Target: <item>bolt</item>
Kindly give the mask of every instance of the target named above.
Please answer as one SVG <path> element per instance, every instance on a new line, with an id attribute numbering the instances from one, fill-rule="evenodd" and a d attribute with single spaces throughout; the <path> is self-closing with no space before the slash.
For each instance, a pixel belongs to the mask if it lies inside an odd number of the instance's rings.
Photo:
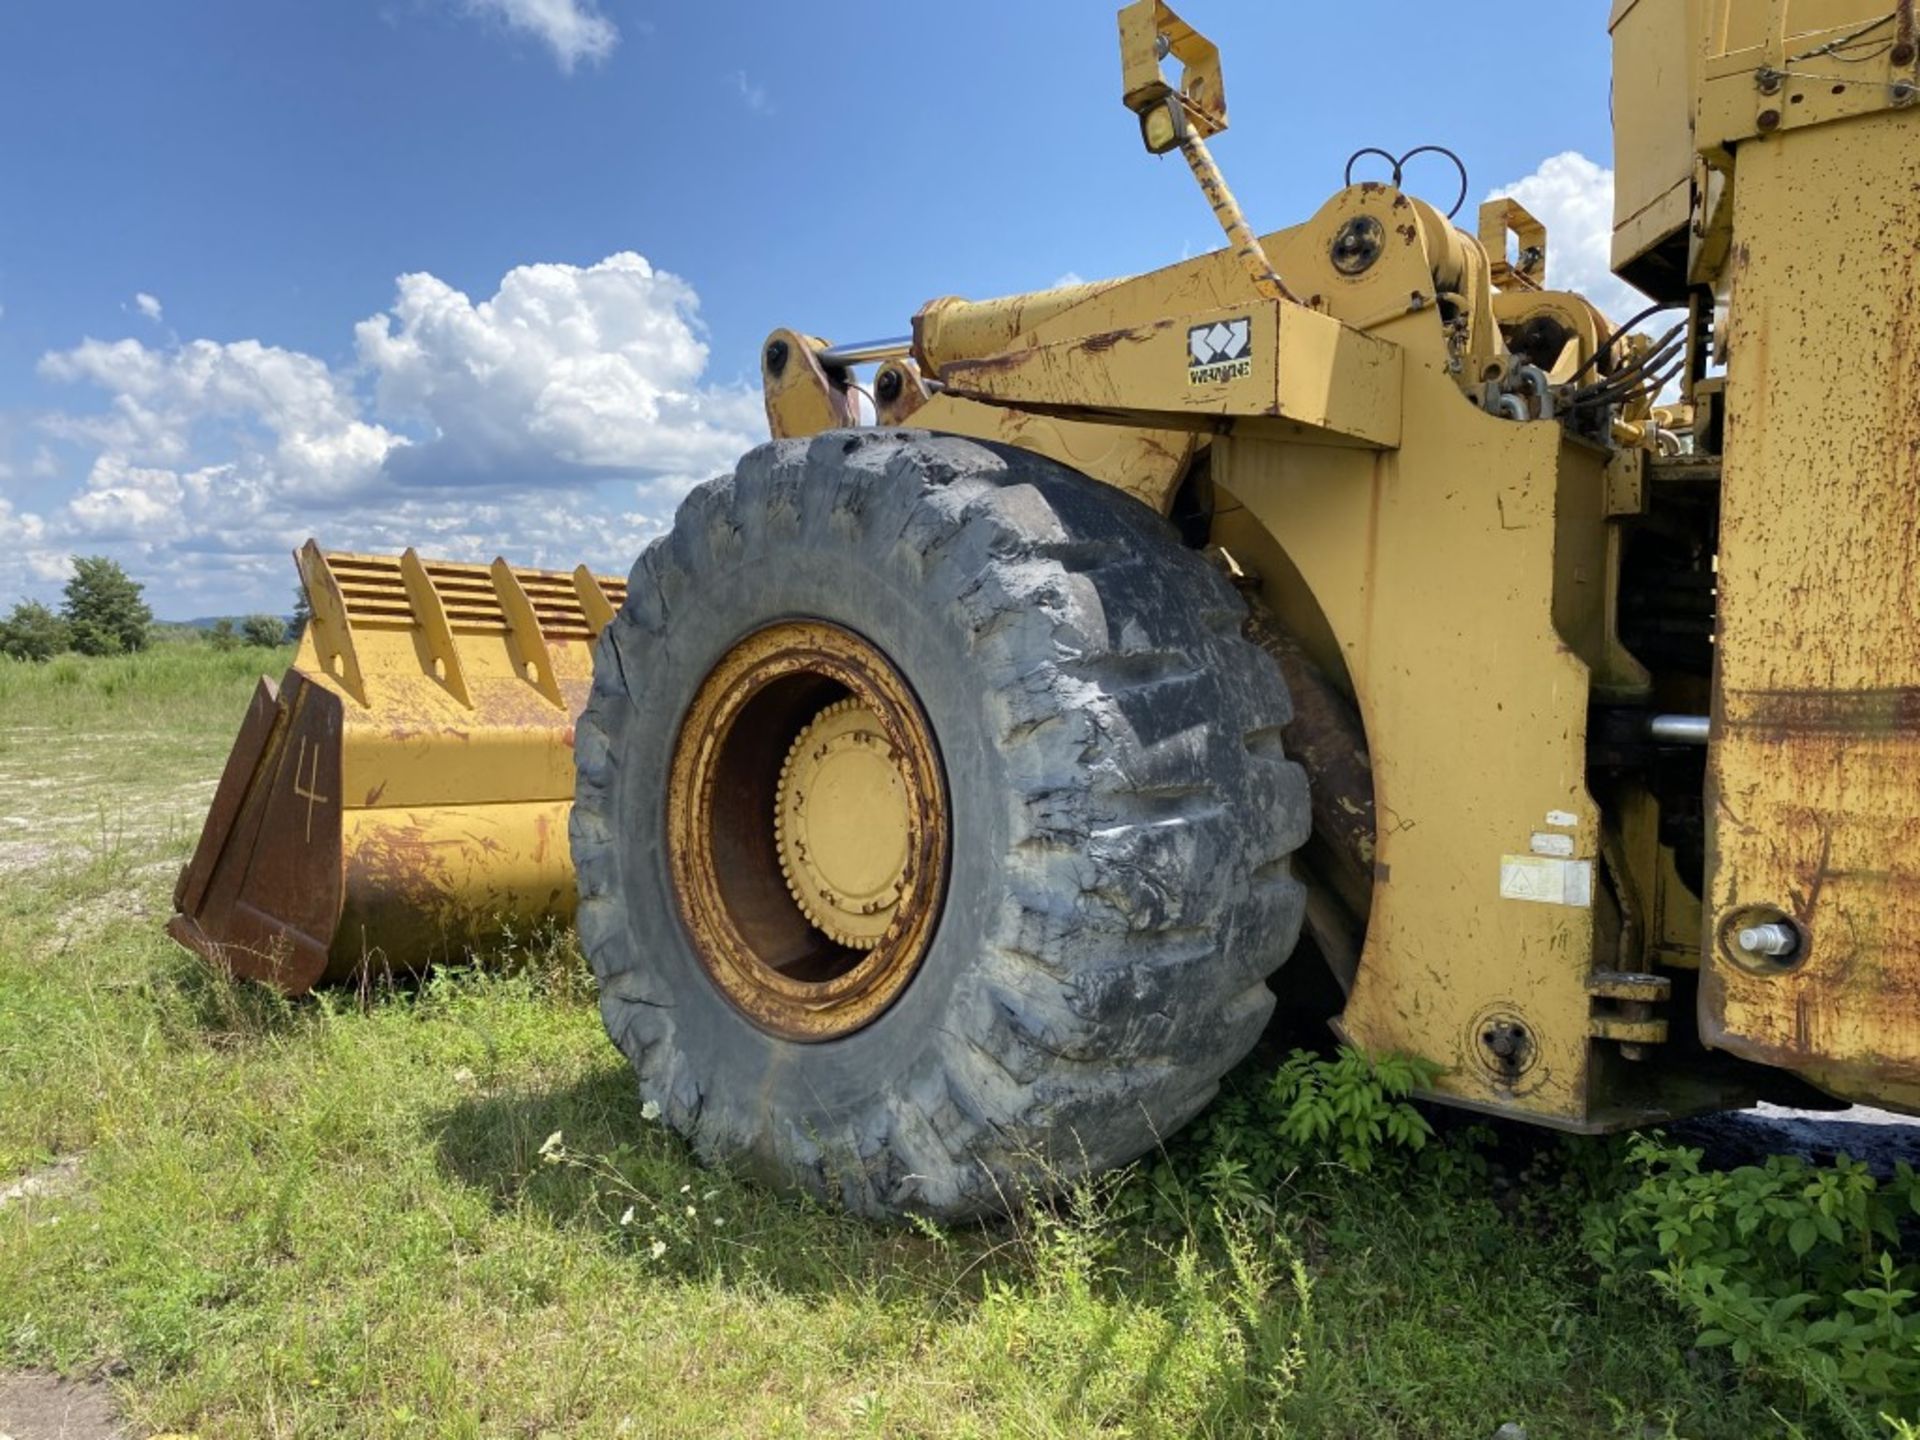
<path id="1" fill-rule="evenodd" d="M 777 379 L 783 372 L 789 357 L 789 345 L 783 340 L 774 340 L 767 345 L 764 358 L 767 371 Z"/>
<path id="2" fill-rule="evenodd" d="M 1782 85 L 1784 77 L 1782 73 L 1769 67 L 1764 66 L 1756 70 L 1754 77 L 1757 87 L 1761 93 L 1770 95 L 1778 92 Z"/>
<path id="3" fill-rule="evenodd" d="M 1904 42 L 1896 45 L 1889 55 L 1890 64 L 1895 68 L 1901 68 L 1913 63 L 1916 57 L 1916 46 L 1910 42 Z"/>
<path id="4" fill-rule="evenodd" d="M 890 367 L 881 371 L 877 378 L 875 388 L 877 397 L 883 404 L 890 404 L 897 400 L 902 392 L 903 384 L 902 376 L 897 369 Z"/>
<path id="5" fill-rule="evenodd" d="M 1738 948 L 1751 956 L 1783 959 L 1793 956 L 1801 946 L 1798 931 L 1791 924 L 1783 922 L 1766 922 L 1740 928 L 1737 937 Z"/>
<path id="6" fill-rule="evenodd" d="M 1494 1055 L 1507 1064 L 1515 1061 L 1522 1051 L 1527 1040 L 1525 1028 L 1510 1021 L 1501 1021 L 1489 1026 L 1483 1033 L 1481 1040 Z"/>
<path id="7" fill-rule="evenodd" d="M 1917 92 L 1915 84 L 1907 81 L 1900 81 L 1891 86 L 1891 98 L 1895 104 L 1904 104 L 1912 100 Z"/>
<path id="8" fill-rule="evenodd" d="M 1771 131 L 1777 128 L 1781 122 L 1781 113 L 1776 109 L 1769 109 L 1758 113 L 1757 122 L 1760 131 Z"/>
<path id="9" fill-rule="evenodd" d="M 1350 218 L 1336 235 L 1331 252 L 1332 263 L 1340 273 L 1351 276 L 1362 273 L 1372 266 L 1378 258 L 1384 245 L 1384 232 L 1379 222 L 1371 216 L 1362 215 Z"/>

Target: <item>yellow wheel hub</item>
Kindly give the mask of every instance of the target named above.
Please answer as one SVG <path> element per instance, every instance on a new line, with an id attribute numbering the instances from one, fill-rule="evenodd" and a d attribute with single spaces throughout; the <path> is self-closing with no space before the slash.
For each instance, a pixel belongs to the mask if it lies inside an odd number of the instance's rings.
<path id="1" fill-rule="evenodd" d="M 789 619 L 744 636 L 714 664 L 693 698 L 676 739 L 667 792 L 668 858 L 675 897 L 695 956 L 724 996 L 761 1029 L 799 1041 L 826 1041 L 849 1034 L 876 1019 L 910 983 L 931 943 L 945 896 L 950 838 L 945 778 L 932 730 L 905 678 L 869 640 L 827 621 Z"/>
<path id="2" fill-rule="evenodd" d="M 825 707 L 795 739 L 783 765 L 777 791 L 775 825 L 781 869 L 791 896 L 815 927 L 841 945 L 870 950 L 887 931 L 901 896 L 909 857 L 910 823 L 906 778 L 901 760 L 878 717 L 851 697 Z"/>

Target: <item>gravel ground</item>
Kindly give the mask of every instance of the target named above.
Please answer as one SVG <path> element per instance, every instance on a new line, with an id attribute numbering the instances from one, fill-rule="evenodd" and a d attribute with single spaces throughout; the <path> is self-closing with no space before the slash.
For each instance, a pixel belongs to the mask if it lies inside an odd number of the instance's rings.
<path id="1" fill-rule="evenodd" d="M 1763 1104 L 1754 1109 L 1710 1116 L 1667 1127 L 1674 1137 L 1704 1150 L 1709 1163 L 1724 1166 L 1758 1162 L 1771 1154 L 1786 1153 L 1824 1162 L 1843 1152 L 1853 1159 L 1869 1161 L 1876 1172 L 1888 1173 L 1899 1160 L 1920 1168 L 1920 1119 L 1860 1105 L 1837 1111 L 1808 1111 Z"/>

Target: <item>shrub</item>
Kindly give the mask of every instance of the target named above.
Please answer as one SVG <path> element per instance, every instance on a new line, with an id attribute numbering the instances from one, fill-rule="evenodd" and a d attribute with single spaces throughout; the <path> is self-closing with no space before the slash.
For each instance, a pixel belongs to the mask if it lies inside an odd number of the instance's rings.
<path id="1" fill-rule="evenodd" d="M 63 613 L 71 632 L 71 646 L 85 655 L 109 655 L 137 651 L 146 646 L 153 613 L 142 598 L 143 586 L 132 580 L 118 563 L 104 556 L 75 557 L 74 573 L 65 587 Z"/>
<path id="2" fill-rule="evenodd" d="M 287 627 L 284 621 L 278 617 L 264 614 L 257 614 L 246 617 L 239 630 L 246 645 L 264 648 L 273 648 L 285 643 L 287 636 Z"/>
<path id="3" fill-rule="evenodd" d="M 1343 1046 L 1333 1058 L 1298 1049 L 1274 1072 L 1250 1085 L 1229 1090 L 1180 1138 L 1151 1178 L 1152 1206 L 1162 1220 L 1183 1216 L 1189 1182 L 1195 1182 L 1209 1203 L 1254 1209 L 1267 1207 L 1295 1173 L 1330 1160 L 1362 1173 L 1410 1159 L 1425 1149 L 1433 1133 L 1428 1121 L 1407 1098 L 1436 1079 L 1439 1067 L 1418 1058 L 1391 1055 L 1374 1062 L 1355 1049 Z"/>
<path id="4" fill-rule="evenodd" d="M 216 651 L 233 651 L 240 643 L 240 638 L 231 619 L 223 617 L 214 622 L 207 633 L 208 642 Z"/>
<path id="5" fill-rule="evenodd" d="M 1797 1382 L 1847 1416 L 1855 1402 L 1920 1398 L 1920 1268 L 1910 1255 L 1910 1239 L 1920 1207 L 1920 1182 L 1904 1163 L 1885 1183 L 1843 1154 L 1827 1166 L 1784 1155 L 1727 1171 L 1702 1170 L 1700 1150 L 1668 1145 L 1658 1137 L 1637 1137 L 1627 1159 L 1641 1179 L 1613 1205 L 1597 1206 L 1589 1221 L 1589 1249 L 1615 1280 L 1646 1275 L 1699 1325 L 1698 1345 L 1727 1348 L 1737 1365 Z"/>
<path id="6" fill-rule="evenodd" d="M 13 658 L 32 661 L 46 661 L 68 648 L 70 636 L 66 623 L 45 605 L 31 601 L 23 601 L 16 605 L 10 615 L 0 622 L 0 653 Z"/>

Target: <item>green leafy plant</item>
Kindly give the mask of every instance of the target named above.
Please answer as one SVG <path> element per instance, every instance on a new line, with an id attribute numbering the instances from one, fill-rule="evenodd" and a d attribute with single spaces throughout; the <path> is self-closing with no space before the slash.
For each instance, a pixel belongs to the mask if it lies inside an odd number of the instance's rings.
<path id="1" fill-rule="evenodd" d="M 1271 1100 L 1280 1114 L 1279 1131 L 1293 1146 L 1329 1148 L 1342 1163 L 1362 1172 L 1370 1171 L 1384 1151 L 1421 1151 L 1434 1134 L 1429 1122 L 1405 1097 L 1433 1082 L 1440 1067 L 1415 1057 L 1389 1055 L 1372 1062 L 1355 1048 L 1343 1047 L 1331 1061 L 1297 1050 L 1280 1068 L 1272 1081 Z"/>
<path id="2" fill-rule="evenodd" d="M 1151 1177 L 1156 1209 L 1163 1220 L 1185 1217 L 1188 1186 L 1195 1186 L 1210 1204 L 1246 1210 L 1272 1209 L 1277 1194 L 1297 1172 L 1329 1161 L 1363 1173 L 1408 1161 L 1427 1148 L 1435 1132 L 1408 1097 L 1437 1078 L 1439 1067 L 1421 1059 L 1392 1055 L 1373 1062 L 1360 1052 L 1344 1046 L 1331 1058 L 1300 1049 L 1257 1083 L 1230 1088 L 1178 1142 Z"/>
<path id="3" fill-rule="evenodd" d="M 1783 1155 L 1727 1171 L 1702 1168 L 1702 1151 L 1667 1144 L 1658 1136 L 1637 1138 L 1626 1157 L 1640 1181 L 1612 1204 L 1595 1205 L 1588 1224 L 1589 1251 L 1615 1279 L 1646 1275 L 1699 1324 L 1698 1345 L 1727 1348 L 1736 1364 L 1797 1382 L 1842 1414 L 1852 1415 L 1857 1400 L 1910 1400 L 1920 1396 L 1920 1269 L 1910 1252 L 1920 1196 L 1914 1170 L 1902 1163 L 1886 1181 L 1844 1154 L 1826 1166 Z"/>

